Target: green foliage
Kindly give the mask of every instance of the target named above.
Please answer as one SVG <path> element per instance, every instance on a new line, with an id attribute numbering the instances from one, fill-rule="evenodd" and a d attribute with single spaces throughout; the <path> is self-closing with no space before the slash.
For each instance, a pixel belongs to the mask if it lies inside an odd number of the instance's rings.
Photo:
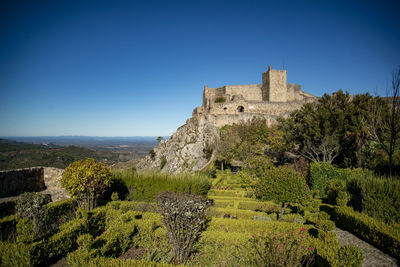
<path id="1" fill-rule="evenodd" d="M 334 204 L 338 204 L 339 201 L 342 205 L 343 203 L 345 207 L 349 199 L 349 197 L 346 198 L 347 194 L 347 190 L 346 181 L 333 178 L 335 179 L 329 179 L 326 185 L 325 190 L 327 194 L 329 203 Z M 340 194 L 340 199 L 339 197 Z"/>
<path id="2" fill-rule="evenodd" d="M 311 189 L 316 190 L 318 190 L 321 197 L 326 197 L 326 190 L 325 192 L 326 185 L 329 180 L 337 177 L 337 170 L 339 170 L 329 163 L 325 162 L 316 162 L 310 164 L 309 184 L 310 184 Z"/>
<path id="3" fill-rule="evenodd" d="M 325 219 L 318 219 L 315 224 L 315 225 L 317 228 L 322 230 L 326 232 L 329 231 L 331 231 L 335 229 L 335 223 L 333 221 Z"/>
<path id="4" fill-rule="evenodd" d="M 260 157 L 265 158 L 264 153 L 268 145 L 272 143 L 270 132 L 265 119 L 261 119 L 253 118 L 251 121 L 243 122 L 231 125 L 227 125 L 221 128 L 220 133 L 220 140 L 218 145 L 217 160 L 225 165 L 230 165 L 232 160 L 244 161 L 249 158 L 254 157 Z"/>
<path id="5" fill-rule="evenodd" d="M 16 231 L 17 217 L 16 215 L 11 215 L 0 219 L 0 235 L 1 241 L 14 241 L 16 236 L 15 235 Z"/>
<path id="6" fill-rule="evenodd" d="M 167 160 L 165 156 L 162 156 L 160 165 L 160 169 L 162 170 L 166 164 L 167 162 Z"/>
<path id="7" fill-rule="evenodd" d="M 237 208 L 239 209 L 246 210 L 259 211 L 269 213 L 274 213 L 279 212 L 280 208 L 277 204 L 271 201 L 266 202 L 256 201 L 240 201 Z"/>
<path id="8" fill-rule="evenodd" d="M 202 174 L 193 174 L 185 173 L 173 175 L 169 174 L 155 172 L 139 173 L 129 170 L 127 171 L 115 172 L 114 177 L 122 180 L 130 191 L 129 200 L 148 201 L 153 201 L 158 194 L 164 191 L 168 191 L 188 193 L 202 195 L 206 195 L 211 187 L 211 183 L 209 178 Z"/>
<path id="9" fill-rule="evenodd" d="M 155 159 L 156 154 L 153 149 L 149 151 L 150 158 L 153 160 Z"/>
<path id="10" fill-rule="evenodd" d="M 16 226 L 17 233 L 17 237 L 16 241 L 19 243 L 29 244 L 33 242 L 34 238 L 33 225 L 32 221 L 26 218 L 24 219 L 19 219 Z"/>
<path id="11" fill-rule="evenodd" d="M 78 160 L 83 160 L 86 158 L 94 158 L 99 161 L 106 159 L 108 163 L 112 164 L 118 162 L 118 154 L 108 151 L 96 151 L 82 147 L 72 146 L 52 148 L 42 145 L 31 144 L 0 139 L 0 170 L 6 170 L 42 166 L 54 167 L 63 169 L 71 163 Z M 19 155 L 16 157 L 10 157 L 11 154 Z"/>
<path id="12" fill-rule="evenodd" d="M 118 193 L 117 192 L 113 192 L 111 196 L 111 200 L 114 201 L 118 201 L 119 199 Z"/>
<path id="13" fill-rule="evenodd" d="M 223 103 L 227 100 L 225 98 L 220 96 L 221 97 L 217 97 L 214 102 L 217 103 Z"/>
<path id="14" fill-rule="evenodd" d="M 344 264 L 343 266 L 356 267 L 361 266 L 364 258 L 364 256 L 360 250 L 356 247 L 352 245 L 345 245 L 340 248 L 338 252 L 338 255 Z"/>
<path id="15" fill-rule="evenodd" d="M 306 235 L 304 234 L 305 228 L 301 228 L 299 231 L 295 230 L 278 234 L 270 233 L 263 233 L 255 235 L 254 234 L 250 240 L 250 256 L 254 261 L 257 266 L 311 266 L 314 257 L 313 248 L 306 245 L 305 242 Z"/>
<path id="16" fill-rule="evenodd" d="M 46 224 L 47 210 L 45 205 L 50 201 L 49 197 L 39 193 L 33 192 L 26 192 L 18 199 L 16 207 L 17 213 L 19 219 L 27 219 L 31 221 L 32 225 L 32 233 L 34 238 L 37 238 L 42 235 L 46 233 L 48 229 Z"/>
<path id="17" fill-rule="evenodd" d="M 324 208 L 328 211 L 332 213 L 332 217 L 337 225 L 361 237 L 370 243 L 386 252 L 396 258 L 400 258 L 400 231 L 374 218 L 368 216 L 368 215 L 356 212 L 350 207 L 339 207 L 331 208 L 325 204 Z"/>
<path id="18" fill-rule="evenodd" d="M 208 194 L 208 195 L 212 197 L 213 196 L 219 196 L 236 197 L 244 197 L 246 193 L 246 191 L 240 190 L 227 190 L 211 189 Z"/>
<path id="19" fill-rule="evenodd" d="M 97 200 L 111 184 L 111 170 L 103 163 L 98 163 L 93 159 L 90 158 L 83 161 L 77 161 L 70 164 L 64 171 L 60 182 L 65 189 L 69 192 L 72 197 L 76 198 L 81 206 L 85 206 L 87 210 L 93 209 L 96 205 Z"/>
<path id="20" fill-rule="evenodd" d="M 68 262 L 71 267 L 80 267 L 84 266 L 93 267 L 173 267 L 186 266 L 184 265 L 177 265 L 165 263 L 160 263 L 152 261 L 145 260 L 123 259 L 119 259 L 103 257 L 88 258 L 86 261 L 84 258 L 70 264 L 70 254 L 68 257 Z"/>
<path id="21" fill-rule="evenodd" d="M 207 215 L 213 217 L 219 218 L 223 218 L 225 215 L 229 215 L 229 217 L 234 217 L 240 219 L 252 219 L 256 216 L 266 216 L 267 214 L 263 212 L 259 212 L 250 210 L 243 210 L 232 208 L 222 208 L 212 207 L 207 211 Z"/>
<path id="22" fill-rule="evenodd" d="M 352 179 L 348 184 L 349 190 L 352 196 L 352 201 L 353 207 L 373 217 L 383 221 L 389 224 L 400 223 L 400 181 L 394 179 L 382 177 L 371 176 L 367 177 L 361 177 L 356 179 Z"/>
<path id="23" fill-rule="evenodd" d="M 297 173 L 284 167 L 279 167 L 277 168 L 273 168 L 267 171 L 260 177 L 253 187 L 256 198 L 262 200 L 273 200 L 279 203 L 287 204 L 288 203 L 297 203 L 301 204 L 309 201 L 311 196 L 309 189 L 303 177 L 302 177 Z M 282 205 L 282 209 L 285 207 Z"/>
<path id="24" fill-rule="evenodd" d="M 175 262 L 180 263 L 185 263 L 194 249 L 195 243 L 204 229 L 206 222 L 206 209 L 211 205 L 211 201 L 201 196 L 195 195 L 175 193 L 166 191 L 157 196 L 157 203 L 163 222 L 167 229 L 168 235 L 168 240 L 172 248 Z"/>

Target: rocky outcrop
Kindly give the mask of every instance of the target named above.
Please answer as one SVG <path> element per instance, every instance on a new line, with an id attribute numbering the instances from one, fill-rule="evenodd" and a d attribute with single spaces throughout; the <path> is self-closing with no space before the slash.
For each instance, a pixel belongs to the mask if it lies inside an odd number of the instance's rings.
<path id="1" fill-rule="evenodd" d="M 204 118 L 204 117 L 198 116 L 187 120 L 186 124 L 177 129 L 177 131 L 168 139 L 160 142 L 158 146 L 145 158 L 137 164 L 137 170 L 143 170 L 147 169 L 156 170 L 160 170 L 164 172 L 174 173 L 186 171 L 195 171 L 204 169 L 213 161 L 219 137 L 219 129 Z"/>

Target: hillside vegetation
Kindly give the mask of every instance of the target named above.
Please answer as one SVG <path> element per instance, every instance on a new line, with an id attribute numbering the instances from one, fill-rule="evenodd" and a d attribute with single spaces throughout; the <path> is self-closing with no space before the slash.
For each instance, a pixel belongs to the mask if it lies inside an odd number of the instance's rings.
<path id="1" fill-rule="evenodd" d="M 89 149 L 75 146 L 59 147 L 46 147 L 48 146 L 17 142 L 0 138 L 0 170 L 23 168 L 38 166 L 42 166 L 64 168 L 74 161 L 81 160 L 87 158 L 93 158 L 99 161 L 103 161 L 109 164 L 116 163 L 118 160 L 118 154 L 106 151 L 96 151 Z"/>

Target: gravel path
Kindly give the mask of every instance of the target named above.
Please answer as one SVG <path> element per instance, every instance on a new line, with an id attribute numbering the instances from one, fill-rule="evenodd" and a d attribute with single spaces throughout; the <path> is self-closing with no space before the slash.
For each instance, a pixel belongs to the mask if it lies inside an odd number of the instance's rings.
<path id="1" fill-rule="evenodd" d="M 339 242 L 344 245 L 351 244 L 357 246 L 364 254 L 364 258 L 362 266 L 365 267 L 380 266 L 378 267 L 400 266 L 399 262 L 397 260 L 381 251 L 368 243 L 360 239 L 351 233 L 337 227 L 334 231 L 335 231 L 338 237 Z"/>

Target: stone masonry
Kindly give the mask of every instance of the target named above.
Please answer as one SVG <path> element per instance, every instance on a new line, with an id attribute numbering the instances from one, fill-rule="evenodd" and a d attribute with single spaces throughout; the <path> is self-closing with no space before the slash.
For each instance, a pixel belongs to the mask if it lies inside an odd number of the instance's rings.
<path id="1" fill-rule="evenodd" d="M 301 86 L 297 84 L 287 83 L 287 70 L 273 70 L 270 65 L 268 69 L 262 76 L 262 84 L 238 85 L 227 85 L 215 88 L 204 87 L 202 106 L 195 108 L 190 119 L 182 126 L 167 140 L 163 141 L 154 149 L 154 153 L 139 162 L 137 166 L 137 170 L 152 169 L 172 173 L 177 172 L 201 170 L 205 168 L 213 161 L 218 144 L 219 136 L 219 127 L 249 120 L 256 117 L 265 119 L 269 126 L 274 123 L 278 117 L 286 117 L 293 111 L 299 109 L 303 104 L 315 101 L 317 97 L 302 90 Z"/>

